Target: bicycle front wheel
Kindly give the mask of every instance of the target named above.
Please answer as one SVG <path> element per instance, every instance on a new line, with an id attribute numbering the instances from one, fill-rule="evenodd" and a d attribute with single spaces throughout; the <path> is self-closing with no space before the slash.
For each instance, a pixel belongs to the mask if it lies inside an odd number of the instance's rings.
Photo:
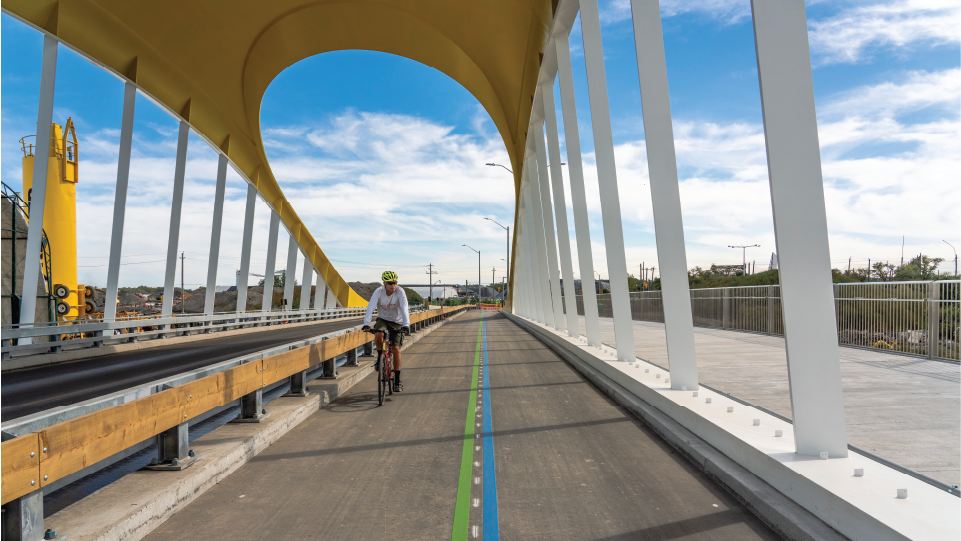
<path id="1" fill-rule="evenodd" d="M 386 357 L 382 352 L 378 352 L 378 362 L 379 368 L 377 376 L 378 399 L 379 405 L 383 405 L 385 400 L 386 392 L 387 366 Z"/>

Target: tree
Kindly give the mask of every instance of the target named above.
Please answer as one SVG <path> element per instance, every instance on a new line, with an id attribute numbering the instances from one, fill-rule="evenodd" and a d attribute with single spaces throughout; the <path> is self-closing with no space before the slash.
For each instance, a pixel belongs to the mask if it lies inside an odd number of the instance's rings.
<path id="1" fill-rule="evenodd" d="M 283 272 L 279 275 L 274 275 L 273 286 L 275 288 L 281 288 L 285 287 L 286 277 L 286 272 Z M 266 279 L 261 279 L 258 283 L 258 287 L 263 287 Z M 295 287 L 299 284 L 298 283 L 295 277 L 294 283 Z"/>
<path id="2" fill-rule="evenodd" d="M 933 258 L 920 254 L 916 257 L 911 259 L 910 262 L 897 268 L 894 276 L 895 280 L 901 281 L 922 280 L 933 280 L 938 278 L 936 271 L 937 265 L 945 260 L 942 258 Z"/>

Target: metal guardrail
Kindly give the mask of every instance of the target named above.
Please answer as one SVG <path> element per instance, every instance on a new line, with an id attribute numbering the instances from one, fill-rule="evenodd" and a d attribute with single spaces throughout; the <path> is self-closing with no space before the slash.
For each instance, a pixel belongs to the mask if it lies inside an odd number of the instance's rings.
<path id="1" fill-rule="evenodd" d="M 114 405 L 108 405 L 66 420 L 52 412 L 35 414 L 33 422 L 13 438 L 0 444 L 0 503 L 5 504 L 17 498 L 29 499 L 35 505 L 37 492 L 147 439 L 157 436 L 159 452 L 168 458 L 169 467 L 176 468 L 196 458 L 187 451 L 187 428 L 190 420 L 204 415 L 209 411 L 240 400 L 242 421 L 259 422 L 263 389 L 289 377 L 293 393 L 306 385 L 306 375 L 311 366 L 332 362 L 338 357 L 372 341 L 372 336 L 357 329 L 273 348 L 245 358 L 246 362 L 220 364 L 205 376 L 156 389 L 147 389 L 146 394 Z M 463 306 L 411 313 L 412 331 L 416 331 L 440 318 L 473 307 Z"/>
<path id="2" fill-rule="evenodd" d="M 54 353 L 65 350 L 134 342 L 139 340 L 164 338 L 252 327 L 363 316 L 366 308 L 341 308 L 256 312 L 233 312 L 204 315 L 173 316 L 169 317 L 147 316 L 140 318 L 118 318 L 114 321 L 94 320 L 64 321 L 49 323 L 38 323 L 29 327 L 3 326 L 0 350 L 5 360 L 16 354 Z M 24 340 L 43 336 L 45 341 Z"/>
<path id="3" fill-rule="evenodd" d="M 834 289 L 839 345 L 894 353 L 924 356 L 929 358 L 958 361 L 961 357 L 961 280 L 896 282 L 878 282 L 835 284 Z M 779 285 L 694 289 L 690 291 L 694 326 L 710 327 L 772 335 L 784 335 L 784 328 Z M 661 291 L 631 292 L 632 319 L 642 321 L 664 322 Z M 612 317 L 610 294 L 597 295 L 598 310 L 600 317 Z M 578 313 L 583 314 L 583 297 L 577 296 Z"/>

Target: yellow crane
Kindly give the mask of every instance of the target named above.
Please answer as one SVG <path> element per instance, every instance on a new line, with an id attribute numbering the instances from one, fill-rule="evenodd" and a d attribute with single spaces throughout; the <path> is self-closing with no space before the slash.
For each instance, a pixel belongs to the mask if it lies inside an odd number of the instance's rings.
<path id="1" fill-rule="evenodd" d="M 45 147 L 48 161 L 47 187 L 43 228 L 49 241 L 51 258 L 50 265 L 52 277 L 49 281 L 55 284 L 51 293 L 58 298 L 57 311 L 60 320 L 71 320 L 84 317 L 86 313 L 93 310 L 93 303 L 86 298 L 93 296 L 92 288 L 78 284 L 77 252 L 76 186 L 79 179 L 79 146 L 73 121 L 69 117 L 64 127 L 53 122 L 50 141 L 45 145 L 38 141 L 30 141 L 36 136 L 26 136 L 20 139 L 24 156 L 22 161 L 23 187 L 29 209 L 31 201 L 34 165 L 36 157 L 44 153 L 41 149 Z"/>

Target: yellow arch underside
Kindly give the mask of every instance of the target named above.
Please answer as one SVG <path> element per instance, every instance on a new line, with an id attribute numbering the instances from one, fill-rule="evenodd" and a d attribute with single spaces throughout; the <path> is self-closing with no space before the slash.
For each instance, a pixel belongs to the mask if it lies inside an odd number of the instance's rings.
<path id="1" fill-rule="evenodd" d="M 340 276 L 284 195 L 272 173 L 264 151 L 259 122 L 261 102 L 268 85 L 281 71 L 304 58 L 324 52 L 352 49 L 385 52 L 415 60 L 447 74 L 474 95 L 491 116 L 506 145 L 515 175 L 515 200 L 519 193 L 520 175 L 537 76 L 556 4 L 553 0 L 506 0 L 473 2 L 442 0 L 370 0 L 362 1 L 244 0 L 167 0 L 159 2 L 120 0 L 2 0 L 3 11 L 52 35 L 100 65 L 133 82 L 173 114 L 188 121 L 195 131 L 225 153 L 278 213 L 343 306 L 352 307 L 367 304 Z"/>

